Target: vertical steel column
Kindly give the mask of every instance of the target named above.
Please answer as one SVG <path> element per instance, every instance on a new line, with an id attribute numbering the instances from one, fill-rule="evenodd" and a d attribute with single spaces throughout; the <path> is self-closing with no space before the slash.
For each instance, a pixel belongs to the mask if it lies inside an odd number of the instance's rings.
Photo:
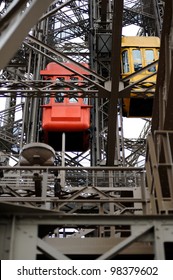
<path id="1" fill-rule="evenodd" d="M 122 28 L 123 8 L 123 0 L 119 1 L 114 0 L 113 20 L 112 41 L 112 45 L 111 66 L 111 78 L 112 82 L 111 91 L 111 96 L 109 101 L 108 116 L 109 117 L 108 122 L 108 137 L 107 144 L 108 142 L 107 149 L 107 165 L 111 166 L 114 165 L 115 155 L 116 140 L 117 134 L 116 136 L 117 124 L 117 115 L 118 93 L 119 89 L 120 69 L 120 63 L 121 41 Z"/>
<path id="2" fill-rule="evenodd" d="M 154 230 L 154 250 L 155 260 L 165 260 L 164 243 L 164 238 L 163 234 L 164 230 L 161 226 L 160 222 L 157 222 L 156 220 Z"/>
<path id="3" fill-rule="evenodd" d="M 12 219 L 8 219 L 4 220 L 2 218 L 0 225 L 0 259 L 2 260 L 13 259 L 12 254 L 11 254 L 13 249 L 12 246 L 13 245 L 12 242 L 14 242 L 14 233 L 12 229 Z M 13 228 L 14 230 L 14 227 Z"/>
<path id="4" fill-rule="evenodd" d="M 32 116 L 31 123 L 32 125 L 30 135 L 30 142 L 34 142 L 37 141 L 38 135 L 38 119 L 39 113 L 38 115 L 39 108 L 39 104 L 40 100 L 37 98 L 33 98 L 32 103 Z M 40 72 L 42 63 L 42 57 L 39 53 L 36 59 L 36 63 L 35 68 L 36 66 L 35 73 L 35 79 L 38 80 L 39 80 L 40 76 Z M 39 24 L 38 28 L 39 32 L 38 35 L 38 39 L 41 40 L 43 39 L 43 33 L 42 35 L 43 27 L 43 21 Z M 40 48 L 41 50 L 41 47 Z"/>
<path id="5" fill-rule="evenodd" d="M 13 259 L 14 251 L 15 234 L 15 221 L 16 219 L 14 215 L 12 219 L 11 229 L 10 244 L 9 259 L 11 260 Z"/>
<path id="6" fill-rule="evenodd" d="M 11 258 L 18 260 L 34 260 L 36 259 L 37 249 L 37 243 L 38 225 L 36 224 L 32 224 L 32 223 L 28 225 L 26 224 L 22 224 L 19 226 L 15 227 L 15 234 L 14 250 L 13 257 Z"/>
<path id="7" fill-rule="evenodd" d="M 65 146 L 66 136 L 64 131 L 62 134 L 62 164 L 61 164 L 63 168 L 65 165 Z M 61 173 L 61 186 L 64 187 L 65 187 L 65 170 L 62 170 Z"/>
<path id="8" fill-rule="evenodd" d="M 20 146 L 20 148 L 21 150 L 24 144 L 29 142 L 28 135 L 29 137 L 30 131 L 30 120 L 31 116 L 30 111 L 31 110 L 30 105 L 30 98 L 29 97 L 25 98 L 25 100 L 23 114 L 23 119 L 21 135 Z M 32 50 L 30 50 L 29 53 L 28 63 L 27 76 L 28 81 L 30 78 L 30 73 L 32 73 L 31 67 L 32 55 Z M 24 137 L 25 135 L 26 139 Z"/>
<path id="9" fill-rule="evenodd" d="M 159 36 L 160 38 L 161 34 L 162 26 L 163 22 L 164 8 L 164 1 L 160 0 L 153 0 L 153 4 L 155 13 L 156 27 L 156 36 Z"/>

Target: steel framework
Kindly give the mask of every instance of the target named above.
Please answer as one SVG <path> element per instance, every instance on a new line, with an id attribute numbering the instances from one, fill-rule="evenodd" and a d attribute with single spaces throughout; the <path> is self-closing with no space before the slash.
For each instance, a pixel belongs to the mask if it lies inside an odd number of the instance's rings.
<path id="1" fill-rule="evenodd" d="M 68 0 L 58 1 L 19 0 L 5 1 L 1 2 L 1 32 L 0 51 L 1 55 L 0 92 L 1 99 L 6 97 L 6 106 L 0 113 L 1 124 L 0 129 L 0 200 L 1 216 L 0 225 L 1 259 L 65 259 L 86 258 L 89 254 L 92 259 L 144 258 L 155 259 L 168 259 L 172 257 L 171 247 L 173 243 L 172 228 L 173 193 L 172 188 L 172 117 L 171 113 L 172 65 L 172 1 L 101 0 L 87 1 Z M 22 165 L 22 152 L 26 145 L 39 141 L 41 106 L 43 97 L 62 92 L 61 88 L 56 87 L 53 82 L 42 80 L 39 73 L 51 60 L 60 63 L 69 61 L 81 67 L 81 62 L 90 63 L 90 78 L 86 78 L 82 88 L 82 96 L 89 98 L 92 105 L 91 141 L 90 150 L 84 153 L 68 153 L 64 150 L 55 154 L 54 165 L 31 164 L 27 166 Z M 121 88 L 119 59 L 120 55 L 122 27 L 134 24 L 140 28 L 138 34 L 147 36 L 154 35 L 160 36 L 162 31 L 161 52 L 152 122 L 151 134 L 149 133 L 151 121 L 147 120 L 138 139 L 128 139 L 124 137 L 121 107 L 121 98 L 129 94 L 131 88 Z M 146 167 L 140 163 L 141 155 L 145 160 L 145 149 L 147 150 Z M 75 88 L 66 94 L 77 94 L 79 89 Z M 33 154 L 33 160 L 38 159 L 38 155 Z M 15 161 L 14 167 L 8 163 Z"/>

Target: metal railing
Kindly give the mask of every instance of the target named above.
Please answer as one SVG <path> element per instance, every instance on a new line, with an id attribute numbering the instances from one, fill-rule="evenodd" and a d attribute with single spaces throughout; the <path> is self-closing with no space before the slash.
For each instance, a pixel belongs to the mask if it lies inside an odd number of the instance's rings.
<path id="1" fill-rule="evenodd" d="M 148 198 L 145 187 L 145 172 L 142 168 L 108 167 L 71 167 L 43 166 L 18 166 L 10 167 L 4 166 L 0 168 L 1 179 L 0 182 L 0 202 L 6 202 L 31 205 L 31 206 L 60 211 L 64 213 L 80 213 L 115 214 L 115 215 L 127 213 L 132 214 L 146 214 L 147 210 Z"/>
<path id="2" fill-rule="evenodd" d="M 151 205 L 151 211 L 153 214 L 160 213 L 158 214 L 170 213 L 170 215 L 173 211 L 173 156 L 172 158 L 173 152 L 173 131 L 156 131 L 153 138 L 152 134 L 148 136 L 147 141 L 147 147 L 146 168 L 147 180 L 146 180 L 149 192 Z"/>

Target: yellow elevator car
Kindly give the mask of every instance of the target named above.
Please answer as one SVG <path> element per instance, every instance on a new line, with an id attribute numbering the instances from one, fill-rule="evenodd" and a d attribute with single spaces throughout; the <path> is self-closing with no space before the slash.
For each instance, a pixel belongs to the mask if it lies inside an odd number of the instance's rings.
<path id="1" fill-rule="evenodd" d="M 156 80 L 157 76 L 157 63 L 159 56 L 160 38 L 156 37 L 128 36 L 129 37 L 122 37 L 121 60 L 121 68 L 122 80 L 124 83 L 124 85 L 130 88 L 130 95 L 122 99 L 122 106 L 123 116 L 128 117 L 151 117 L 152 115 L 153 100 L 154 96 Z"/>

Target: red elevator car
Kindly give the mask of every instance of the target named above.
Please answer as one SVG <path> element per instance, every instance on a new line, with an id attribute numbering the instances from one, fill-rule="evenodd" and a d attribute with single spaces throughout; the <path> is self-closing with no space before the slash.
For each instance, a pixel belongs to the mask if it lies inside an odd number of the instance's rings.
<path id="1" fill-rule="evenodd" d="M 64 63 L 64 67 L 54 62 L 50 62 L 47 66 L 45 70 L 41 70 L 40 74 L 42 75 L 45 80 L 52 80 L 56 82 L 53 85 L 54 89 L 60 89 L 48 98 L 45 98 L 44 103 L 42 106 L 42 128 L 41 141 L 48 144 L 53 147 L 56 151 L 60 151 L 62 148 L 62 134 L 65 133 L 65 151 L 84 151 L 88 150 L 89 146 L 90 130 L 90 109 L 91 107 L 88 103 L 88 98 L 84 98 L 80 97 L 80 87 L 84 82 L 85 76 L 89 75 L 86 70 L 70 63 Z M 88 64 L 82 64 L 82 65 L 88 69 Z M 51 93 L 55 92 L 51 87 Z M 78 75 L 81 73 L 82 77 Z M 60 92 L 62 89 L 62 93 Z"/>

